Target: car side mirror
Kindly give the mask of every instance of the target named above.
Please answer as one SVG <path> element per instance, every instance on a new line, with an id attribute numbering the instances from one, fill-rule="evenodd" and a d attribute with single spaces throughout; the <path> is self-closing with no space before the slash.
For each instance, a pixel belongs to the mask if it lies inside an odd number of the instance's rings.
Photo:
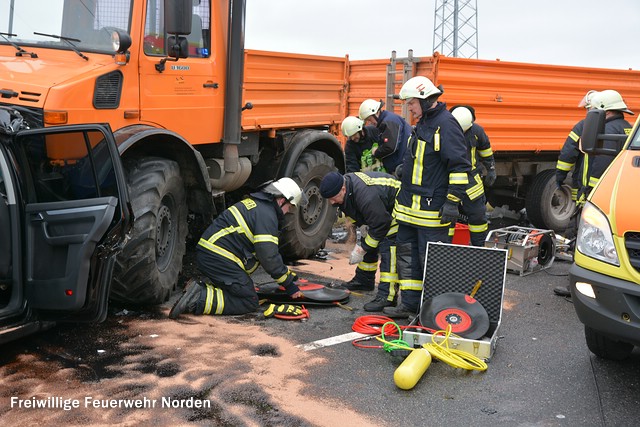
<path id="1" fill-rule="evenodd" d="M 580 138 L 581 142 L 581 148 L 583 152 L 590 154 L 594 153 L 598 144 L 598 136 L 604 132 L 606 111 L 596 109 L 588 112 L 584 122 L 583 132 Z"/>

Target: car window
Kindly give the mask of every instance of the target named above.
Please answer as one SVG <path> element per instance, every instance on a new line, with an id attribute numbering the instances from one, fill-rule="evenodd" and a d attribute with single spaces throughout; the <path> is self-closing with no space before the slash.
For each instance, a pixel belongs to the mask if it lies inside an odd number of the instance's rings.
<path id="1" fill-rule="evenodd" d="M 102 133 L 97 131 L 87 132 L 75 131 L 73 132 L 31 135 L 22 138 L 21 144 L 25 151 L 25 158 L 31 173 L 30 180 L 32 188 L 32 196 L 30 201 L 38 203 L 77 200 L 109 196 L 119 197 L 112 160 Z"/>

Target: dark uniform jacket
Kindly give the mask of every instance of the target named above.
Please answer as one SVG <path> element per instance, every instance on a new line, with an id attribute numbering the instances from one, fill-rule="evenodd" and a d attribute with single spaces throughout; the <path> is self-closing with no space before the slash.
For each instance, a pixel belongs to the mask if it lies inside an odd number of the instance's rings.
<path id="1" fill-rule="evenodd" d="M 471 127 L 464 133 L 469 152 L 469 158 L 471 162 L 471 170 L 469 178 L 470 182 L 467 191 L 470 200 L 474 200 L 484 194 L 484 188 L 481 177 L 477 159 L 479 158 L 480 160 L 488 170 L 493 167 L 495 168 L 495 161 L 489 139 L 485 131 L 480 125 L 473 123 Z"/>
<path id="2" fill-rule="evenodd" d="M 402 163 L 411 132 L 411 126 L 399 115 L 389 111 L 383 110 L 378 118 L 378 123 L 377 127 L 380 133 L 380 146 L 374 155 L 376 158 L 381 159 L 387 172 L 393 174 L 398 166 Z"/>
<path id="3" fill-rule="evenodd" d="M 264 269 L 275 281 L 289 290 L 293 288 L 296 275 L 292 273 L 284 263 L 278 249 L 280 224 L 284 217 L 273 196 L 263 192 L 256 192 L 225 210 L 212 223 L 203 234 L 196 248 L 207 253 L 212 253 L 221 258 L 220 262 L 228 261 L 236 264 L 243 270 L 250 274 L 261 264 Z"/>
<path id="4" fill-rule="evenodd" d="M 576 123 L 565 140 L 557 161 L 556 168 L 556 181 L 563 181 L 571 170 L 573 167 L 572 184 L 572 189 L 579 189 L 581 185 L 581 173 L 582 169 L 583 155 L 579 148 L 579 142 L 584 126 L 584 119 Z M 572 197 L 576 197 L 575 196 L 572 191 Z"/>
<path id="5" fill-rule="evenodd" d="M 355 221 L 356 226 L 368 225 L 368 233 L 362 244 L 362 248 L 368 252 L 377 248 L 381 240 L 397 232 L 397 225 L 392 216 L 395 200 L 400 184 L 392 175 L 380 172 L 359 172 L 345 174 L 345 180 L 346 192 L 344 202 L 338 207 L 344 214 Z"/>
<path id="6" fill-rule="evenodd" d="M 601 154 L 591 155 L 585 154 L 582 175 L 583 179 L 581 192 L 588 195 L 593 187 L 599 182 L 601 176 L 615 157 L 615 155 L 609 155 Z M 623 114 L 618 112 L 605 120 L 605 134 L 614 134 L 629 135 L 633 126 L 624 119 Z M 619 141 L 605 140 L 602 148 L 615 149 L 617 154 L 624 143 Z"/>
<path id="7" fill-rule="evenodd" d="M 380 133 L 375 126 L 364 126 L 363 130 L 364 134 L 357 143 L 350 139 L 346 143 L 345 149 L 346 169 L 347 173 L 351 172 L 366 171 L 385 171 L 383 164 L 372 154 L 373 148 L 378 149 L 380 144 Z"/>
<path id="8" fill-rule="evenodd" d="M 437 106 L 426 111 L 416 126 L 412 135 L 404 157 L 401 187 L 397 200 L 395 211 L 397 221 L 420 227 L 441 227 L 439 210 L 447 199 L 457 203 L 461 201 L 469 182 L 469 174 L 471 167 L 466 141 L 460 126 L 451 113 L 446 110 L 446 103 L 438 102 Z"/>

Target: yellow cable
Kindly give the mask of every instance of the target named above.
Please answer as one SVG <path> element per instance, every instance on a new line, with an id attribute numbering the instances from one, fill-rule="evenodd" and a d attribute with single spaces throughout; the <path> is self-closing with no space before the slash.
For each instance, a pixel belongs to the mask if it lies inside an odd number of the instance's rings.
<path id="1" fill-rule="evenodd" d="M 451 334 L 451 327 L 449 324 L 446 330 L 440 330 L 435 332 L 432 336 L 432 343 L 426 343 L 422 345 L 432 356 L 455 368 L 470 370 L 485 371 L 488 367 L 486 363 L 481 359 L 467 352 L 461 350 L 449 348 L 449 337 Z M 404 342 L 400 343 L 396 341 L 392 342 L 386 340 L 379 336 L 375 336 L 376 339 L 384 343 L 386 347 L 391 347 L 399 349 L 414 350 L 414 348 L 407 345 Z M 440 343 L 436 343 L 436 336 L 444 334 L 444 340 Z"/>

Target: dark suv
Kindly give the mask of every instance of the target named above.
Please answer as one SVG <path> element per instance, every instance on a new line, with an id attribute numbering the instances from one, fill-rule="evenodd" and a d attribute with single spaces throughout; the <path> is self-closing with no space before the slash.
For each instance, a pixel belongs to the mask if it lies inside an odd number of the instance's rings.
<path id="1" fill-rule="evenodd" d="M 17 110 L 0 105 L 0 343 L 49 327 L 60 321 L 102 321 L 106 318 L 109 289 L 116 256 L 124 244 L 133 221 L 119 154 L 110 128 L 106 125 L 80 125 L 40 128 L 41 119 L 28 110 Z"/>

